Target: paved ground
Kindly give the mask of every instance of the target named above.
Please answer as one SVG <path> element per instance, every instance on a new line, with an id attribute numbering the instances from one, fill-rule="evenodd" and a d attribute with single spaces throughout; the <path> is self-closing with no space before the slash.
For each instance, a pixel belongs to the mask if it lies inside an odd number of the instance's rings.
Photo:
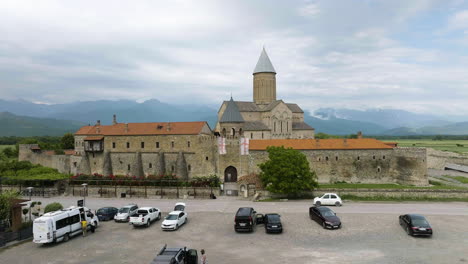
<path id="1" fill-rule="evenodd" d="M 468 262 L 468 203 L 347 203 L 343 207 L 333 208 L 342 219 L 343 228 L 339 230 L 325 230 L 308 218 L 309 201 L 279 202 L 253 202 L 230 199 L 216 200 L 186 200 L 189 222 L 179 230 L 174 232 L 164 232 L 160 230 L 160 222 L 156 222 L 149 228 L 141 228 L 135 229 L 124 223 L 104 222 L 95 234 L 90 234 L 86 238 L 76 237 L 65 243 L 43 246 L 28 242 L 0 251 L 0 263 L 149 263 L 159 249 L 166 243 L 170 246 L 182 245 L 198 249 L 204 248 L 207 252 L 209 263 L 343 263 L 461 263 Z M 261 224 L 253 234 L 239 234 L 234 232 L 233 227 L 234 213 L 239 206 L 252 206 L 259 212 L 279 212 L 282 216 L 285 232 L 279 235 L 266 235 Z M 398 214 L 412 212 L 425 214 L 436 232 L 432 238 L 415 238 L 407 236 L 397 222 Z M 87 205 L 93 209 L 106 205 L 120 206 L 129 203 L 131 199 L 87 199 Z M 177 200 L 158 200 L 143 199 L 134 201 L 140 206 L 153 205 L 168 213 Z M 74 204 L 76 199 L 59 198 L 65 206 Z M 45 205 L 53 199 L 43 199 Z"/>

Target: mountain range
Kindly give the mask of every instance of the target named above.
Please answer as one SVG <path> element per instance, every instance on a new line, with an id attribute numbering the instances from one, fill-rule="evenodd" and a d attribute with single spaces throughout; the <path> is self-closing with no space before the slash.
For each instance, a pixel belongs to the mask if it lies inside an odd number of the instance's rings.
<path id="1" fill-rule="evenodd" d="M 213 129 L 217 119 L 217 108 L 203 105 L 178 105 L 166 103 L 153 99 L 140 103 L 128 100 L 112 101 L 108 100 L 90 101 L 48 105 L 34 103 L 22 100 L 16 101 L 0 100 L 0 136 L 62 135 L 63 133 L 76 131 L 81 125 L 95 124 L 98 119 L 104 125 L 112 123 L 112 116 L 116 113 L 118 122 L 148 122 L 207 121 Z M 312 113 L 306 112 L 304 116 L 306 122 L 316 129 L 316 133 L 322 132 L 337 135 L 354 134 L 359 131 L 369 135 L 436 135 L 440 134 L 453 135 L 468 134 L 468 122 L 462 122 L 468 119 L 460 116 L 454 116 L 440 117 L 427 114 L 419 114 L 402 110 L 388 109 L 372 109 L 364 110 L 321 108 Z"/>

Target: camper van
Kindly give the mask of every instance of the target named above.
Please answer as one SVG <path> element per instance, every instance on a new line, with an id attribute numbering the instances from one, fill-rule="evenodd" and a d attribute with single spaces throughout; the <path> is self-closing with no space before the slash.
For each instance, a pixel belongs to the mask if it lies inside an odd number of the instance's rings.
<path id="1" fill-rule="evenodd" d="M 42 244 L 55 242 L 66 241 L 71 237 L 82 233 L 81 223 L 85 218 L 88 223 L 88 229 L 93 230 L 98 227 L 99 223 L 98 217 L 85 207 L 77 207 L 73 206 L 68 208 L 53 212 L 47 213 L 33 221 L 33 235 L 34 237 L 33 242 Z"/>

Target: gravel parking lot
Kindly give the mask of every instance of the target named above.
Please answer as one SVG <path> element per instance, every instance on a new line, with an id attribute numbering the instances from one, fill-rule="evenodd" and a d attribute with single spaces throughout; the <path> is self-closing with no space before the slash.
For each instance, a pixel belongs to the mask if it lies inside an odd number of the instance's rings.
<path id="1" fill-rule="evenodd" d="M 332 208 L 342 220 L 344 226 L 339 230 L 325 230 L 319 225 L 308 218 L 309 201 L 300 201 L 277 203 L 254 203 L 246 201 L 220 199 L 215 201 L 205 200 L 187 201 L 188 223 L 177 231 L 165 232 L 160 229 L 160 221 L 154 223 L 148 228 L 134 228 L 125 223 L 103 222 L 94 234 L 89 233 L 85 238 L 78 236 L 65 243 L 41 246 L 30 242 L 23 243 L 0 251 L 0 263 L 149 263 L 166 242 L 169 246 L 185 246 L 199 250 L 203 248 L 207 251 L 209 263 L 365 263 L 459 263 L 468 262 L 468 203 L 349 203 L 342 207 Z M 277 212 L 281 214 L 284 227 L 284 234 L 265 234 L 263 225 L 259 225 L 254 233 L 235 233 L 233 229 L 234 213 L 239 206 L 252 206 L 260 213 Z M 414 238 L 407 235 L 398 223 L 398 214 L 410 212 L 424 212 L 435 231 L 432 238 Z M 141 207 L 151 204 L 162 209 L 165 215 L 177 200 L 136 200 Z M 87 202 L 90 207 L 106 203 L 106 199 L 93 199 Z M 126 200 L 107 200 L 107 204 L 112 205 L 116 203 L 127 204 Z M 68 206 L 68 198 L 64 198 L 61 202 Z M 75 202 L 70 198 L 69 203 Z"/>

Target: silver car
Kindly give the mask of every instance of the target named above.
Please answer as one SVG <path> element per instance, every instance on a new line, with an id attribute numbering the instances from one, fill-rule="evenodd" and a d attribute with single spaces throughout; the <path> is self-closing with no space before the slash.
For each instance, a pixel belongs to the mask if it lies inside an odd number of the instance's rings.
<path id="1" fill-rule="evenodd" d="M 130 217 L 130 215 L 135 214 L 138 209 L 138 205 L 134 204 L 130 204 L 119 209 L 117 213 L 114 218 L 115 222 L 128 222 Z"/>

